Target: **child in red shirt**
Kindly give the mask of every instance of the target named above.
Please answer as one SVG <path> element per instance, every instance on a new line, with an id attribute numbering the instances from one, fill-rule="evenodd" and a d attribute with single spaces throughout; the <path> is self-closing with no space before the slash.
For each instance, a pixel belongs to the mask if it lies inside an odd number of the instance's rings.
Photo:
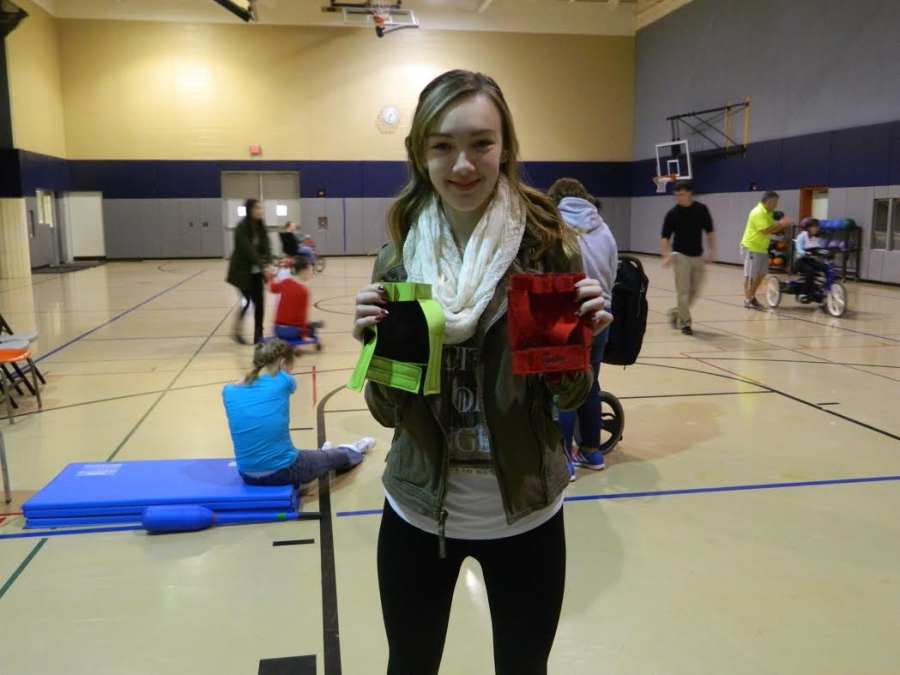
<path id="1" fill-rule="evenodd" d="M 307 319 L 310 296 L 309 290 L 304 283 L 310 279 L 313 271 L 311 261 L 306 256 L 296 256 L 291 267 L 292 275 L 284 278 L 274 278 L 270 284 L 270 291 L 281 296 L 278 305 L 275 321 L 275 336 L 286 341 L 293 341 L 313 337 L 318 323 L 310 324 Z"/>

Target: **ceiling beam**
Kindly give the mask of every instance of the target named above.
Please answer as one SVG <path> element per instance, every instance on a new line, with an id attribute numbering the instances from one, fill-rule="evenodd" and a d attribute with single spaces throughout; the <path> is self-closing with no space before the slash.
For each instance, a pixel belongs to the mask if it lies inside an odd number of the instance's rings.
<path id="1" fill-rule="evenodd" d="M 639 0 L 637 12 L 635 16 L 635 31 L 639 30 L 651 24 L 683 6 L 690 3 L 692 0 Z"/>

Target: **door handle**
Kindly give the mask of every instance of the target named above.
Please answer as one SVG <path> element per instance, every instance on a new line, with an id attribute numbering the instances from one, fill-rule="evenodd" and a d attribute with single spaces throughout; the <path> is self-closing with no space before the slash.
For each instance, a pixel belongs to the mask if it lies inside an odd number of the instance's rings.
<path id="1" fill-rule="evenodd" d="M 193 228 L 194 224 L 193 221 L 189 221 L 189 227 Z"/>
<path id="2" fill-rule="evenodd" d="M 206 228 L 209 226 L 208 221 L 204 221 L 203 223 L 203 227 Z"/>

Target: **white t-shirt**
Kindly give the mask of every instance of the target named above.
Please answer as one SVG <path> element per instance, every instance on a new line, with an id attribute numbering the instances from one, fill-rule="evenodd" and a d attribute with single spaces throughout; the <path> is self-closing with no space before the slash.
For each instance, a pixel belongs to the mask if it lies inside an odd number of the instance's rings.
<path id="1" fill-rule="evenodd" d="M 476 337 L 463 344 L 444 346 L 442 370 L 442 389 L 449 405 L 444 406 L 450 442 L 448 485 L 443 507 L 449 514 L 444 526 L 446 538 L 477 540 L 496 539 L 518 535 L 536 528 L 548 521 L 560 510 L 563 502 L 561 494 L 553 504 L 508 525 L 499 485 L 493 468 L 491 442 L 481 407 L 477 376 L 480 357 Z M 386 497 L 390 505 L 404 521 L 430 534 L 438 534 L 438 522 L 428 517 L 402 508 L 388 493 Z"/>
<path id="2" fill-rule="evenodd" d="M 795 261 L 806 255 L 808 249 L 821 247 L 821 242 L 816 236 L 810 236 L 808 232 L 804 231 L 797 236 L 795 247 Z"/>

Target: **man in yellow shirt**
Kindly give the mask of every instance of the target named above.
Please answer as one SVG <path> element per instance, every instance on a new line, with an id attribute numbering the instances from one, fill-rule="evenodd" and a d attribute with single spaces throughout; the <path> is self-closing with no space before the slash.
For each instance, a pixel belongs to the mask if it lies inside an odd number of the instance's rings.
<path id="1" fill-rule="evenodd" d="M 745 252 L 744 265 L 744 300 L 743 304 L 745 308 L 761 310 L 762 306 L 755 297 L 757 291 L 768 269 L 769 259 L 768 253 L 771 236 L 781 232 L 794 223 L 793 219 L 785 217 L 776 222 L 773 213 L 778 204 L 779 196 L 776 192 L 766 191 L 763 196 L 760 203 L 750 212 L 741 245 Z"/>

